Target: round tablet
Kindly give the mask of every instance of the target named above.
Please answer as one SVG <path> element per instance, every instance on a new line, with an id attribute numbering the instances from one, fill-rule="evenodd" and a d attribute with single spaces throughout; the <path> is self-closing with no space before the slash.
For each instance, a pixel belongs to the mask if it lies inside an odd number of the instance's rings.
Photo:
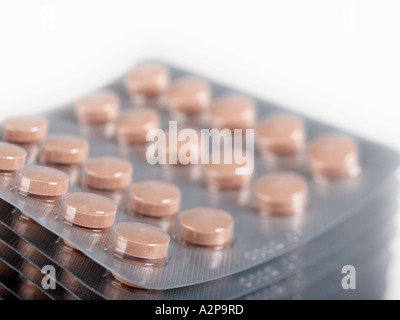
<path id="1" fill-rule="evenodd" d="M 160 64 L 156 63 L 145 63 L 134 68 L 125 78 L 125 85 L 128 92 L 133 95 L 156 96 L 164 92 L 167 88 L 169 84 L 169 76 L 168 71 L 166 67 Z"/>
<path id="2" fill-rule="evenodd" d="M 48 123 L 47 119 L 39 116 L 15 116 L 3 120 L 2 125 L 2 132 L 3 140 L 11 142 L 22 143 L 30 143 L 39 141 L 47 135 Z"/>
<path id="3" fill-rule="evenodd" d="M 184 165 L 197 164 L 201 155 L 201 146 L 200 137 L 196 131 L 192 131 L 190 136 L 185 139 L 180 140 L 179 137 L 180 132 L 178 132 L 176 136 L 168 132 L 166 138 L 166 143 L 165 148 L 160 148 L 159 152 L 165 153 L 166 160 L 167 164 L 173 164 Z"/>
<path id="4" fill-rule="evenodd" d="M 221 154 L 219 163 L 212 163 L 212 157 L 210 158 L 209 163 L 203 165 L 205 180 L 208 187 L 224 190 L 233 189 L 239 189 L 243 187 L 252 179 L 253 171 L 247 170 L 246 165 L 250 159 L 246 156 L 246 161 L 243 163 L 238 163 L 232 155 L 232 159 L 231 163 L 226 162 L 222 153 Z"/>
<path id="5" fill-rule="evenodd" d="M 208 108 L 210 104 L 210 90 L 208 84 L 204 81 L 198 78 L 190 77 L 182 77 L 171 84 L 171 85 L 166 94 L 167 104 L 171 112 L 178 112 L 188 114 L 197 113 L 202 111 Z"/>
<path id="6" fill-rule="evenodd" d="M 359 163 L 357 146 L 354 140 L 342 134 L 327 134 L 316 139 L 308 146 L 308 158 L 311 171 L 314 175 L 332 180 L 355 176 L 360 173 L 360 167 Z"/>
<path id="7" fill-rule="evenodd" d="M 63 207 L 62 214 L 64 219 L 72 223 L 72 224 L 88 228 L 101 229 L 110 227 L 114 224 L 117 208 L 117 206 L 113 200 L 103 196 L 86 192 L 74 192 L 66 195 L 63 199 Z"/>
<path id="8" fill-rule="evenodd" d="M 126 112 L 120 116 L 117 120 L 115 125 L 116 129 L 116 137 L 117 141 L 122 143 L 133 144 L 146 143 L 146 137 L 148 132 L 152 129 L 160 127 L 159 116 L 155 110 L 147 108 L 138 108 L 131 111 Z"/>
<path id="9" fill-rule="evenodd" d="M 130 222 L 123 222 L 115 225 L 113 231 L 112 244 L 117 253 L 127 255 L 138 258 L 147 259 L 161 259 L 166 257 L 170 239 L 169 234 L 154 226 L 142 223 Z"/>
<path id="10" fill-rule="evenodd" d="M 83 166 L 83 184 L 94 189 L 105 190 L 113 190 L 127 187 L 131 183 L 133 168 L 132 164 L 128 161 L 120 158 L 109 156 L 101 156 L 99 157 L 92 158 L 85 162 Z"/>
<path id="11" fill-rule="evenodd" d="M 41 161 L 45 163 L 68 164 L 78 164 L 86 161 L 88 155 L 89 145 L 88 141 L 84 139 L 77 136 L 69 135 L 54 135 L 46 138 L 42 141 L 41 148 Z"/>
<path id="12" fill-rule="evenodd" d="M 296 174 L 287 172 L 282 172 L 278 173 L 271 173 L 259 179 L 256 183 L 254 188 L 257 201 L 258 208 L 260 212 L 265 212 L 272 215 L 291 215 L 303 212 L 307 201 L 307 188 L 305 180 L 300 176 Z"/>
<path id="13" fill-rule="evenodd" d="M 179 232 L 182 239 L 190 243 L 203 246 L 220 246 L 225 244 L 231 240 L 233 231 L 234 221 L 232 217 L 228 212 L 210 207 L 195 207 L 181 212 L 179 220 Z"/>
<path id="14" fill-rule="evenodd" d="M 0 142 L 0 170 L 9 171 L 13 171 L 18 169 L 23 166 L 24 166 L 27 154 L 27 153 L 24 149 L 13 144 L 8 143 L 4 142 Z"/>
<path id="15" fill-rule="evenodd" d="M 163 181 L 147 180 L 132 184 L 130 191 L 130 204 L 132 210 L 141 214 L 156 217 L 160 217 L 173 215 L 178 212 L 180 207 L 181 193 L 179 188 L 173 184 Z"/>
<path id="16" fill-rule="evenodd" d="M 21 167 L 17 172 L 17 187 L 19 191 L 24 193 L 29 194 L 40 196 L 60 196 L 68 192 L 69 178 L 67 174 L 62 171 L 52 168 L 43 166 L 33 165 Z"/>
<path id="17" fill-rule="evenodd" d="M 111 91 L 100 91 L 87 96 L 82 98 L 76 102 L 75 107 L 75 113 L 78 120 L 87 123 L 103 123 L 108 122 L 115 119 L 119 112 L 120 107 L 120 103 L 119 98 L 117 94 Z"/>
<path id="18" fill-rule="evenodd" d="M 264 119 L 256 128 L 256 136 L 257 142 L 261 150 L 265 152 L 278 155 L 289 155 L 297 152 L 304 146 L 305 136 L 303 122 L 299 117 L 288 114 L 275 114 Z"/>
<path id="19" fill-rule="evenodd" d="M 243 129 L 250 128 L 254 126 L 255 116 L 255 108 L 253 100 L 245 96 L 237 94 L 229 94 L 220 98 L 213 102 L 210 109 L 211 118 L 212 126 L 220 130 L 227 128 L 231 130 L 238 129 Z"/>

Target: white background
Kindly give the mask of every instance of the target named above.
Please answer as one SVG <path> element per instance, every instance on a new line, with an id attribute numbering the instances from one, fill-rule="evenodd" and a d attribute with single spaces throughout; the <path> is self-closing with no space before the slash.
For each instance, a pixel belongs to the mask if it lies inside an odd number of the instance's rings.
<path id="1" fill-rule="evenodd" d="M 158 57 L 200 73 L 226 84 L 236 87 L 325 121 L 400 150 L 400 41 L 399 1 L 324 1 L 320 0 L 310 1 L 224 1 L 220 0 L 184 1 L 147 0 L 137 1 L 2 1 L 0 3 L 0 118 L 17 113 L 34 113 L 73 101 L 76 97 L 96 89 L 125 72 L 142 58 Z M 400 298 L 400 234 L 392 243 L 394 258 L 390 268 L 386 298 Z"/>

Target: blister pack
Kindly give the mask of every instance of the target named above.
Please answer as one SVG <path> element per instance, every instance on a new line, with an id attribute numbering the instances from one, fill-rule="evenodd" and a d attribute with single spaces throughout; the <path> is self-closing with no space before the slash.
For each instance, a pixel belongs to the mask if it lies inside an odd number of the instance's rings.
<path id="1" fill-rule="evenodd" d="M 106 299 L 200 299 L 233 299 L 266 286 L 270 286 L 282 280 L 290 281 L 295 273 L 326 260 L 333 262 L 330 257 L 336 253 L 340 254 L 346 251 L 346 247 L 365 241 L 364 236 L 381 230 L 381 225 L 390 224 L 392 214 L 395 210 L 396 204 L 397 182 L 391 180 L 352 217 L 329 232 L 302 246 L 255 268 L 220 279 L 189 287 L 159 291 L 150 291 L 136 290 L 120 284 L 106 270 L 95 264 L 77 251 L 72 249 L 40 226 L 25 218 L 16 210 L 6 203 L 0 207 L 1 216 L 0 220 L 10 231 L 0 230 L 1 240 L 18 252 L 40 269 L 45 265 L 60 265 L 56 272 L 59 284 L 70 290 L 82 299 L 96 299 L 100 297 Z M 31 241 L 29 243 L 19 236 Z M 48 245 L 53 242 L 53 246 Z"/>
<path id="2" fill-rule="evenodd" d="M 398 155 L 392 150 L 322 123 L 164 63 L 143 63 L 125 76 L 96 93 L 77 100 L 74 104 L 50 111 L 43 115 L 8 118 L 3 121 L 1 151 L 0 197 L 108 271 L 120 282 L 134 287 L 163 290 L 179 288 L 228 277 L 262 265 L 326 233 L 356 213 L 373 193 L 392 175 L 398 164 Z"/>

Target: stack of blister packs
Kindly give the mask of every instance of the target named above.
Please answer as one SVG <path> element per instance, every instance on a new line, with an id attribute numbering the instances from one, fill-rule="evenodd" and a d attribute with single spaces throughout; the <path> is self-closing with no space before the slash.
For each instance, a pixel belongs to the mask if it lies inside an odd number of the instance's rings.
<path id="1" fill-rule="evenodd" d="M 3 129 L 3 139 L 25 149 L 27 153 L 26 165 L 14 170 L 2 170 L 0 178 L 0 297 L 4 299 L 137 299 L 165 300 L 186 299 L 196 300 L 208 299 L 378 299 L 384 296 L 386 269 L 390 259 L 388 243 L 394 231 L 392 217 L 396 210 L 397 181 L 392 177 L 399 161 L 397 154 L 389 149 L 253 97 L 256 107 L 256 120 L 278 113 L 290 114 L 301 119 L 305 132 L 305 146 L 294 155 L 264 157 L 260 149 L 255 150 L 253 171 L 249 183 L 238 188 L 208 188 L 202 164 L 180 165 L 150 164 L 141 144 L 121 143 L 115 137 L 115 116 L 100 124 L 77 120 L 75 104 L 53 110 L 41 116 L 48 120 L 48 135 L 61 134 L 80 136 L 89 142 L 89 159 L 105 156 L 125 159 L 133 165 L 133 172 L 129 172 L 133 183 L 151 179 L 166 181 L 178 187 L 181 193 L 179 212 L 161 218 L 133 213 L 129 186 L 114 190 L 85 185 L 83 164 L 51 164 L 52 168 L 67 173 L 69 180 L 68 190 L 62 194 L 51 191 L 47 195 L 38 193 L 37 183 L 57 184 L 60 180 L 43 182 L 45 174 L 27 177 L 20 171 L 28 166 L 32 169 L 50 165 L 41 161 L 41 141 L 26 143 L 6 139 Z M 344 179 L 317 179 L 310 168 L 307 147 L 319 137 L 332 132 L 349 137 L 357 146 L 360 171 Z M 260 212 L 254 185 L 262 176 L 283 171 L 294 173 L 303 179 L 307 187 L 306 203 L 299 214 L 272 214 Z M 183 241 L 180 213 L 195 207 L 212 207 L 229 213 L 234 223 L 232 236 L 224 236 L 228 243 L 213 247 L 188 243 L 194 236 Z M 73 192 L 92 192 L 114 200 L 118 207 L 112 225 L 105 228 L 90 228 L 66 217 L 64 198 Z M 134 233 L 115 243 L 116 225 L 137 222 L 156 227 L 169 236 L 168 250 L 162 260 L 144 258 L 140 256 L 129 258 L 129 252 L 137 252 L 131 243 L 139 241 Z M 164 107 L 166 99 L 133 96 L 125 77 L 107 86 L 107 91 L 116 94 L 122 115 L 132 109 L 150 108 L 158 113 L 160 129 L 170 129 L 171 109 Z M 207 83 L 211 101 L 227 93 L 248 95 L 163 63 L 168 73 L 167 85 L 183 79 L 188 76 L 200 78 Z M 187 127 L 199 130 L 207 127 L 200 120 L 188 122 Z M 178 117 L 179 128 L 184 127 L 185 121 Z M 334 143 L 332 157 L 337 156 Z M 121 246 L 127 250 L 117 254 Z M 347 163 L 355 160 L 348 156 Z"/>

